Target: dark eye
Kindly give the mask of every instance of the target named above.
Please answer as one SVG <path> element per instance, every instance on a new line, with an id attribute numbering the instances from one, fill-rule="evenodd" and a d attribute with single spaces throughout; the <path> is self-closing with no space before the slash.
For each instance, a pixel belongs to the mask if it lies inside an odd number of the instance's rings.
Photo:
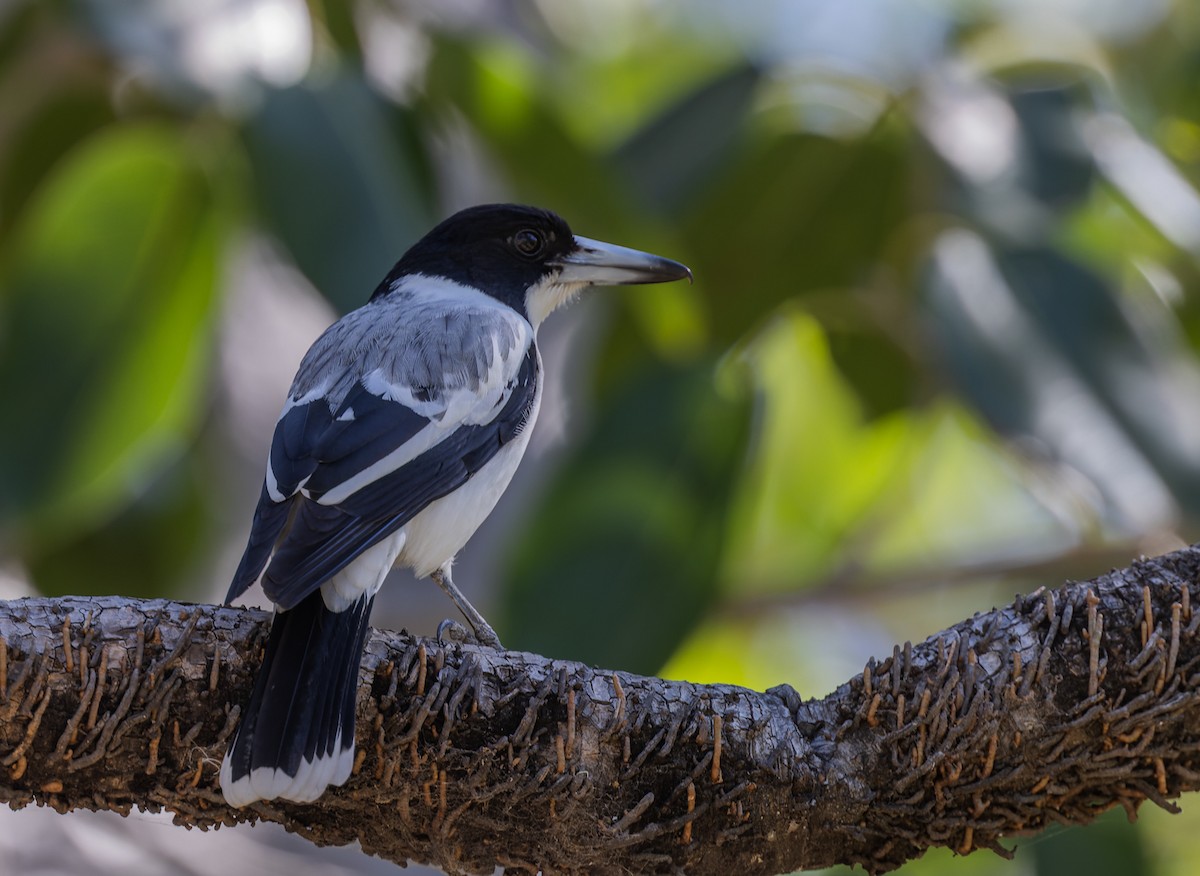
<path id="1" fill-rule="evenodd" d="M 531 229 L 524 229 L 516 233 L 512 239 L 512 243 L 519 253 L 528 257 L 535 257 L 541 254 L 545 246 L 544 237 L 538 232 Z"/>

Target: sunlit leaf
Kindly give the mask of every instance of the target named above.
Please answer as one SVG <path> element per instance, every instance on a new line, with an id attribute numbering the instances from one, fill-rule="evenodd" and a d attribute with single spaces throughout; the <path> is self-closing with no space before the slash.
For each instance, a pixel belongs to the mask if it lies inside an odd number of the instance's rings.
<path id="1" fill-rule="evenodd" d="M 165 128 L 128 126 L 95 136 L 66 160 L 32 201 L 3 266 L 3 297 L 0 301 L 0 391 L 9 414 L 0 433 L 0 514 L 11 521 L 15 514 L 42 541 L 98 518 L 120 503 L 187 442 L 200 414 L 207 360 L 217 244 L 212 192 L 187 142 Z"/>
<path id="2" fill-rule="evenodd" d="M 543 78 L 543 85 L 548 86 L 558 115 L 580 141 L 607 151 L 613 149 L 653 120 L 714 80 L 721 80 L 727 71 L 744 67 L 746 60 L 734 45 L 716 35 L 712 39 L 697 30 L 685 40 L 668 38 L 676 33 L 675 23 L 662 15 L 662 8 L 630 6 L 627 11 L 643 19 L 634 25 L 638 32 L 618 48 L 590 46 L 584 52 L 566 45 L 550 60 L 556 75 Z M 581 8 L 561 4 L 560 17 L 579 25 Z M 613 22 L 609 8 L 596 7 L 592 13 Z"/>
<path id="3" fill-rule="evenodd" d="M 751 344 L 746 354 L 755 375 L 759 412 L 750 465 L 741 480 L 728 560 L 728 583 L 741 591 L 795 586 L 822 574 L 838 560 L 841 544 L 877 498 L 891 473 L 905 464 L 905 421 L 894 420 L 870 430 L 863 427 L 861 410 L 853 393 L 833 366 L 823 332 L 813 319 L 796 310 L 780 314 Z"/>
<path id="4" fill-rule="evenodd" d="M 750 344 L 746 355 L 754 372 L 759 410 L 750 466 L 740 481 L 724 578 L 728 589 L 740 593 L 784 591 L 809 586 L 832 575 L 863 572 L 879 575 L 909 569 L 949 568 L 974 556 L 1036 555 L 1059 546 L 1067 535 L 1021 485 L 1019 471 L 962 412 L 944 404 L 867 420 L 852 390 L 834 367 L 824 333 L 816 322 L 797 310 L 782 314 Z"/>
<path id="5" fill-rule="evenodd" d="M 768 611 L 741 617 L 717 614 L 696 627 L 660 671 L 662 676 L 699 683 L 729 683 L 762 690 L 781 684 L 790 684 L 805 696 L 822 696 L 862 670 L 863 653 L 888 652 L 894 642 L 870 614 L 847 606 L 812 604 L 792 607 L 774 606 Z"/>

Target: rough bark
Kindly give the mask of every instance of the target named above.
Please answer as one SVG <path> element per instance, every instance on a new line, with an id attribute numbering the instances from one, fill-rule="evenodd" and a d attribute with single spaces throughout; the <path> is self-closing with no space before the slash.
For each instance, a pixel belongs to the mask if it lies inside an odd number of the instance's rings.
<path id="1" fill-rule="evenodd" d="M 236 811 L 225 806 L 216 783 L 219 761 L 258 662 L 269 619 L 263 612 L 125 599 L 34 599 L 0 603 L 0 799 L 18 807 L 35 802 L 59 809 L 170 808 L 182 824 L 203 828 L 253 819 L 272 819 L 322 845 L 359 841 L 366 852 L 393 860 L 430 862 L 451 871 L 491 872 L 495 865 L 552 872 L 774 873 L 846 863 L 883 873 L 935 846 L 1009 853 L 1001 839 L 1034 833 L 1053 823 L 1084 823 L 1116 804 L 1133 814 L 1145 799 L 1172 810 L 1171 798 L 1200 786 L 1200 610 L 1200 548 L 1193 547 L 1085 582 L 1018 597 L 1012 605 L 977 615 L 914 646 L 899 646 L 822 700 L 802 700 L 787 686 L 761 693 L 726 685 L 702 685 L 633 676 L 523 653 L 451 645 L 381 631 L 372 635 L 361 670 L 357 770 L 348 785 L 311 805 L 272 803 Z"/>

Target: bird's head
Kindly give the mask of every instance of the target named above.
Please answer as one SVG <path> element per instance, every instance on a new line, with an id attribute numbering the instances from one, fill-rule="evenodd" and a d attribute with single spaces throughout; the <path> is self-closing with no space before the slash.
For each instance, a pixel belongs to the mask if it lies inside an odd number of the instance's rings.
<path id="1" fill-rule="evenodd" d="M 565 220 L 550 211 L 513 204 L 489 204 L 464 209 L 443 221 L 407 251 L 372 298 L 387 294 L 401 278 L 415 274 L 444 278 L 479 290 L 503 302 L 526 316 L 535 328 L 551 312 L 587 286 L 659 283 L 692 277 L 689 269 L 680 263 L 651 254 L 574 235 Z"/>

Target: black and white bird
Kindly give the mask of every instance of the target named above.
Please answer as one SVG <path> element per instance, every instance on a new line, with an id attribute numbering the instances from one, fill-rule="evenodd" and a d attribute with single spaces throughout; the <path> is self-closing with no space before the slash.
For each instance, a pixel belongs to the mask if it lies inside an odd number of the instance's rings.
<path id="1" fill-rule="evenodd" d="M 313 344 L 300 365 L 277 423 L 248 543 L 227 595 L 228 604 L 258 581 L 277 609 L 257 681 L 220 771 L 226 801 L 236 807 L 272 797 L 307 802 L 348 779 L 353 765 L 358 669 L 374 597 L 392 567 L 410 567 L 418 577 L 430 576 L 458 606 L 481 643 L 499 646 L 495 632 L 452 584 L 451 561 L 499 501 L 525 451 L 539 407 L 543 371 L 535 335 L 544 318 L 587 286 L 666 282 L 691 277 L 688 267 L 665 258 L 576 236 L 557 214 L 529 207 L 503 204 L 467 208 L 442 222 L 404 254 L 364 306 L 340 319 Z"/>

